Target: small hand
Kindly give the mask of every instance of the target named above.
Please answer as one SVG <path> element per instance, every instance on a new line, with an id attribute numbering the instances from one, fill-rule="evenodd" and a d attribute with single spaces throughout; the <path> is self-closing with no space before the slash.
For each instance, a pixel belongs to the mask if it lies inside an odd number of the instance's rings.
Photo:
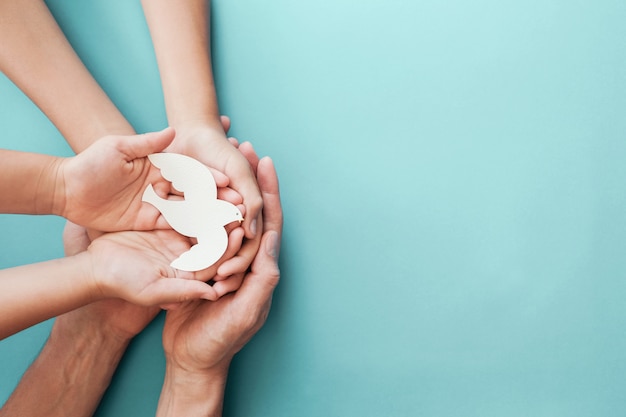
<path id="1" fill-rule="evenodd" d="M 108 299 L 89 304 L 60 316 L 55 320 L 55 325 L 78 332 L 84 333 L 95 328 L 117 341 L 124 346 L 147 326 L 161 310 L 158 306 L 144 307 L 119 299 Z M 91 243 L 86 230 L 82 227 L 67 221 L 63 235 L 64 247 L 66 256 L 72 256 L 86 250 Z"/>
<path id="2" fill-rule="evenodd" d="M 62 162 L 60 171 L 62 176 L 63 190 L 59 192 L 64 198 L 62 213 L 67 219 L 82 226 L 104 231 L 135 230 L 150 230 L 156 228 L 169 228 L 156 208 L 141 201 L 142 195 L 148 184 L 152 183 L 156 191 L 162 195 L 167 195 L 171 185 L 161 177 L 159 171 L 150 164 L 147 155 L 162 151 L 174 139 L 174 130 L 169 128 L 162 131 L 133 136 L 108 136 L 97 141 L 83 152 Z"/>
<path id="3" fill-rule="evenodd" d="M 203 281 L 210 279 L 206 271 L 188 272 L 178 270 L 170 266 L 171 261 L 191 247 L 189 239 L 171 230 L 155 230 L 148 232 L 120 232 L 105 234 L 93 241 L 87 251 L 90 256 L 90 268 L 95 284 L 97 298 L 119 298 L 141 305 L 158 305 L 182 302 L 198 298 L 215 301 L 217 295 L 214 289 Z"/>
<path id="4" fill-rule="evenodd" d="M 245 219 L 243 225 L 247 239 L 237 257 L 237 262 L 231 262 L 217 272 L 224 277 L 246 271 L 259 247 L 262 231 L 260 214 L 263 203 L 253 170 L 243 154 L 227 140 L 224 132 L 230 125 L 228 119 L 222 118 L 223 129 L 201 125 L 187 125 L 177 127 L 176 137 L 167 150 L 188 155 L 225 174 L 229 179 L 229 186 L 242 197 L 245 208 Z M 236 204 L 239 202 L 231 201 Z"/>

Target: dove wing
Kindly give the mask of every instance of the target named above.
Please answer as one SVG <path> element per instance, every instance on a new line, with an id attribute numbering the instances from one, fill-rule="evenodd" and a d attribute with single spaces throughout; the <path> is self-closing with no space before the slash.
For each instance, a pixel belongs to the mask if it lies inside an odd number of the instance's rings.
<path id="1" fill-rule="evenodd" d="M 161 171 L 161 175 L 167 180 L 171 182 L 174 188 L 181 192 L 185 193 L 185 200 L 200 201 L 207 200 L 211 201 L 217 199 L 217 190 L 215 181 L 208 167 L 196 160 L 185 155 L 173 153 L 156 153 L 156 154 L 147 155 L 151 163 Z"/>
<path id="2" fill-rule="evenodd" d="M 228 236 L 226 230 L 222 227 L 214 227 L 203 230 L 202 234 L 198 238 L 198 243 L 182 254 L 170 264 L 177 269 L 187 271 L 198 271 L 207 268 L 217 262 L 226 251 L 228 244 Z"/>

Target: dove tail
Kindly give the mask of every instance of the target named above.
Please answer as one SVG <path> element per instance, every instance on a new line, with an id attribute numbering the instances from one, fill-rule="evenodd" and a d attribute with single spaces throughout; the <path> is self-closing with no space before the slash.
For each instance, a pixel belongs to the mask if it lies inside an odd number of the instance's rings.
<path id="1" fill-rule="evenodd" d="M 154 190 L 153 185 L 149 184 L 144 192 L 142 197 L 142 201 L 149 203 L 158 208 L 158 201 L 159 203 L 160 198 L 156 193 Z"/>

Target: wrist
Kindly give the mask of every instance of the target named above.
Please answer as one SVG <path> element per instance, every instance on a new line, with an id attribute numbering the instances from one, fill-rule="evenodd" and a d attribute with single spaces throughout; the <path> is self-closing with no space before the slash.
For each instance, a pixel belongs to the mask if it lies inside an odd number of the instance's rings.
<path id="1" fill-rule="evenodd" d="M 168 122 L 170 126 L 177 130 L 183 129 L 194 128 L 202 129 L 207 128 L 212 130 L 219 131 L 225 135 L 219 114 L 215 112 L 205 113 L 200 112 L 195 114 L 188 111 L 189 112 L 171 112 L 168 116 Z"/>
<path id="2" fill-rule="evenodd" d="M 107 295 L 104 289 L 105 287 L 104 280 L 99 275 L 97 271 L 97 267 L 94 266 L 94 255 L 88 250 L 87 250 L 71 256 L 76 262 L 76 269 L 80 271 L 80 275 L 86 284 L 86 291 L 88 298 L 88 302 L 91 303 L 101 300 L 107 297 Z"/>
<path id="3" fill-rule="evenodd" d="M 107 361 L 121 358 L 132 337 L 123 337 L 100 323 L 95 321 L 92 317 L 86 314 L 82 314 L 81 308 L 64 314 L 56 318 L 51 332 L 50 341 L 84 353 L 95 352 L 103 360 Z"/>
<path id="4" fill-rule="evenodd" d="M 106 389 L 131 339 L 122 339 L 115 334 L 86 315 L 81 313 L 82 308 L 59 316 L 55 321 L 46 347 L 52 352 L 57 352 L 65 358 L 72 358 L 63 360 L 60 364 L 64 363 L 68 370 L 62 374 L 68 379 L 64 383 L 68 386 L 76 386 L 78 390 L 84 389 L 85 381 L 90 381 L 89 385 L 93 385 L 88 389 L 102 392 Z"/>
<path id="5" fill-rule="evenodd" d="M 60 216 L 64 216 L 66 203 L 66 190 L 63 172 L 64 158 L 56 157 L 50 157 L 41 172 L 37 185 L 37 190 L 35 198 L 36 204 L 36 214 L 50 214 Z"/>
<path id="6" fill-rule="evenodd" d="M 215 124 L 205 120 L 189 120 L 184 123 L 176 125 L 172 124 L 176 132 L 176 136 L 172 144 L 169 148 L 171 151 L 188 155 L 194 157 L 210 154 L 214 155 L 222 149 L 231 147 L 224 130 L 220 123 Z"/>
<path id="7" fill-rule="evenodd" d="M 190 417 L 216 417 L 222 415 L 223 402 L 228 370 L 228 366 L 213 370 L 193 371 L 183 369 L 173 364 L 168 360 L 166 366 L 166 373 L 157 412 L 157 417 L 176 416 L 184 415 Z"/>

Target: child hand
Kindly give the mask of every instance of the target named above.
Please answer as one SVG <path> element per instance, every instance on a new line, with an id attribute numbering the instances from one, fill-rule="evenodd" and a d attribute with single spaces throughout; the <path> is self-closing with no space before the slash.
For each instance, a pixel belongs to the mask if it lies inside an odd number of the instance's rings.
<path id="1" fill-rule="evenodd" d="M 148 232 L 122 232 L 105 234 L 93 241 L 87 251 L 90 257 L 88 275 L 94 279 L 95 299 L 108 298 L 119 298 L 143 306 L 173 304 L 188 300 L 200 298 L 213 301 L 218 298 L 214 288 L 202 281 L 210 279 L 206 271 L 192 273 L 176 270 L 169 265 L 171 261 L 190 248 L 191 244 L 188 239 L 171 230 L 156 230 Z"/>
<path id="2" fill-rule="evenodd" d="M 170 183 L 161 177 L 159 170 L 151 165 L 146 155 L 160 152 L 172 142 L 175 133 L 173 129 L 169 128 L 162 131 L 132 136 L 108 136 L 97 141 L 83 152 L 62 162 L 59 170 L 60 182 L 60 189 L 57 193 L 61 198 L 59 213 L 69 220 L 82 226 L 103 231 L 166 229 L 170 228 L 154 206 L 142 202 L 142 195 L 148 184 L 152 184 L 156 192 L 164 197 L 172 190 Z M 229 180 L 222 175 L 215 175 L 217 187 L 225 187 Z"/>
<path id="3" fill-rule="evenodd" d="M 177 134 L 175 140 L 168 146 L 167 151 L 188 155 L 215 169 L 226 174 L 229 180 L 229 190 L 236 192 L 242 199 L 241 201 L 245 207 L 245 219 L 242 225 L 245 231 L 246 239 L 241 250 L 236 257 L 236 262 L 229 262 L 227 268 L 220 269 L 219 274 L 225 277 L 246 271 L 258 250 L 263 229 L 260 215 L 263 203 L 254 172 L 248 160 L 234 145 L 227 140 L 224 131 L 230 125 L 222 120 L 223 130 L 200 124 L 188 125 L 177 127 Z M 234 204 L 239 204 L 231 198 L 227 199 Z"/>

